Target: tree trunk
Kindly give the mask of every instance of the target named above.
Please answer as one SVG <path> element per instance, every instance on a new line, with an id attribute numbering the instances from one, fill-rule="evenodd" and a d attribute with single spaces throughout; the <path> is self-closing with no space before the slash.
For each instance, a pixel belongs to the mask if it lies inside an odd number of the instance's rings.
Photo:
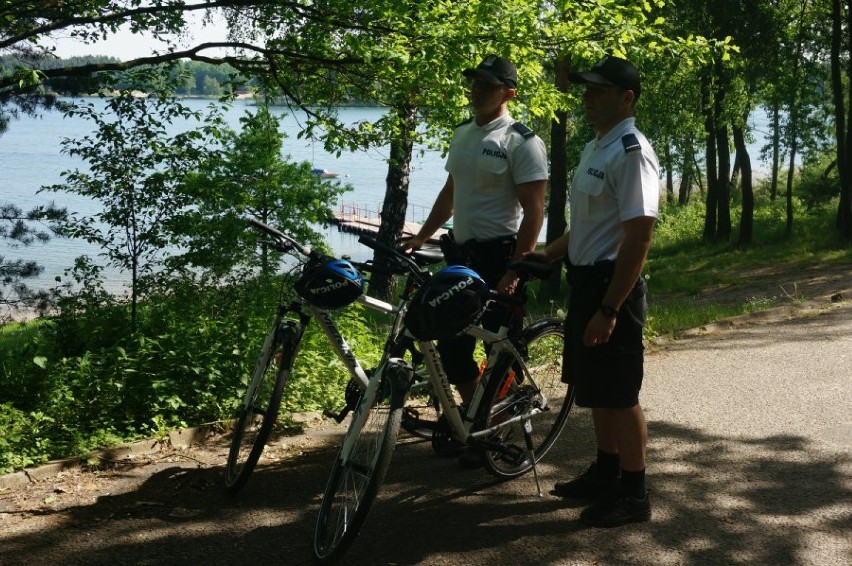
<path id="1" fill-rule="evenodd" d="M 716 135 L 718 158 L 717 191 L 717 198 L 718 214 L 715 241 L 729 241 L 732 229 L 730 206 L 730 153 L 728 131 L 727 125 L 717 126 Z"/>
<path id="2" fill-rule="evenodd" d="M 678 205 L 685 206 L 689 200 L 691 190 L 690 188 L 692 172 L 688 167 L 683 167 L 681 171 L 680 185 L 678 191 Z"/>
<path id="3" fill-rule="evenodd" d="M 706 205 L 703 235 L 703 241 L 708 242 L 714 241 L 715 235 L 717 212 L 717 167 L 716 144 L 716 129 L 713 105 L 711 103 L 711 85 L 712 81 L 709 72 L 705 72 L 703 77 L 702 94 L 702 107 L 705 119 L 704 123 L 706 135 L 705 144 L 706 173 L 707 177 Z"/>
<path id="4" fill-rule="evenodd" d="M 565 215 L 566 211 L 568 188 L 567 139 L 567 131 L 568 115 L 566 110 L 558 110 L 550 126 L 551 160 L 550 194 L 546 213 L 547 219 L 546 241 L 549 244 L 564 234 L 567 226 Z M 562 57 L 556 61 L 555 85 L 560 92 L 567 92 L 569 85 L 567 77 L 571 67 L 571 57 Z M 545 297 L 556 298 L 559 294 L 562 276 L 562 269 L 555 269 L 550 278 L 542 284 Z"/>
<path id="5" fill-rule="evenodd" d="M 795 170 L 795 161 L 798 145 L 798 136 L 800 101 L 801 100 L 799 86 L 790 89 L 788 134 L 790 151 L 789 168 L 787 175 L 786 206 L 786 219 L 785 234 L 790 237 L 793 227 L 793 214 L 792 193 Z M 794 85 L 799 85 L 802 81 L 802 77 L 799 72 L 801 68 L 800 62 L 804 49 L 806 23 L 805 14 L 807 3 L 803 2 L 798 19 L 798 27 L 795 54 L 792 58 L 790 74 Z"/>
<path id="6" fill-rule="evenodd" d="M 753 227 L 754 199 L 751 162 L 746 145 L 744 132 L 742 127 L 736 126 L 733 129 L 733 136 L 736 149 L 737 161 L 740 165 L 741 173 L 742 214 L 740 221 L 738 246 L 743 247 L 751 244 L 753 236 Z"/>
<path id="7" fill-rule="evenodd" d="M 780 129 L 780 101 L 773 101 L 772 116 L 772 164 L 770 188 L 770 200 L 773 201 L 777 198 L 778 188 L 778 179 L 780 163 L 780 142 L 781 138 Z"/>
<path id="8" fill-rule="evenodd" d="M 789 168 L 787 174 L 786 199 L 786 214 L 785 235 L 789 236 L 792 234 L 794 213 L 793 208 L 793 184 L 795 169 L 795 158 L 797 154 L 798 141 L 794 131 L 790 148 Z"/>
<path id="9" fill-rule="evenodd" d="M 568 188 L 567 153 L 567 111 L 558 111 L 555 118 L 551 123 L 550 133 L 551 141 L 551 163 L 550 196 L 547 208 L 547 219 L 546 240 L 548 244 L 552 242 L 564 234 L 567 226 L 566 217 L 567 194 Z M 555 299 L 559 294 L 562 276 L 562 269 L 555 269 L 550 278 L 543 283 L 544 296 Z"/>
<path id="10" fill-rule="evenodd" d="M 381 213 L 381 221 L 377 239 L 388 246 L 395 247 L 402 234 L 407 210 L 412 156 L 416 124 L 416 107 L 407 103 L 403 103 L 393 108 L 401 127 L 399 133 L 390 143 L 390 155 L 386 180 L 386 190 Z M 374 273 L 371 278 L 369 289 L 370 296 L 389 301 L 395 297 L 394 278 L 386 273 Z M 377 251 L 374 255 L 374 264 L 381 269 L 386 261 L 384 255 Z"/>
<path id="11" fill-rule="evenodd" d="M 836 111 L 837 117 L 836 123 L 841 125 L 837 132 L 838 150 L 838 165 L 841 180 L 840 193 L 836 223 L 841 237 L 845 242 L 852 242 L 852 177 L 849 170 L 852 157 L 849 152 L 852 151 L 852 112 L 847 113 L 848 124 L 846 124 L 846 133 L 842 132 L 843 116 L 845 109 L 839 60 L 840 38 L 841 29 L 847 33 L 847 60 L 846 77 L 847 87 L 852 94 L 852 61 L 848 60 L 848 56 L 852 51 L 852 31 L 849 26 L 852 22 L 852 2 L 847 0 L 846 7 L 846 19 L 845 26 L 841 20 L 841 11 L 838 0 L 833 0 L 837 4 L 833 36 L 837 36 L 837 55 L 835 56 L 834 41 L 832 47 L 832 82 L 834 87 L 836 108 L 839 103 L 840 112 Z M 835 81 L 835 58 L 837 59 L 837 76 Z M 841 169 L 841 159 L 843 164 Z"/>
<path id="12" fill-rule="evenodd" d="M 730 239 L 732 229 L 730 207 L 730 189 L 731 165 L 728 126 L 723 113 L 725 96 L 729 83 L 724 71 L 721 67 L 721 62 L 718 62 L 717 67 L 718 86 L 715 90 L 715 103 L 716 139 L 718 160 L 717 193 L 718 216 L 715 237 L 716 241 L 726 241 Z"/>
<path id="13" fill-rule="evenodd" d="M 738 185 L 741 172 L 740 155 L 736 150 L 736 145 L 735 148 L 734 159 L 733 166 L 731 176 L 729 182 L 729 189 L 731 195 L 735 189 Z"/>
<path id="14" fill-rule="evenodd" d="M 692 155 L 692 173 L 694 177 L 695 181 L 698 185 L 699 193 L 703 198 L 705 194 L 705 189 L 702 180 L 701 171 L 701 167 L 697 159 L 697 155 Z"/>
<path id="15" fill-rule="evenodd" d="M 678 191 L 678 204 L 683 207 L 688 203 L 690 196 L 693 173 L 693 169 L 691 163 L 694 155 L 693 142 L 691 135 L 687 140 L 685 149 L 683 153 L 680 171 L 680 185 Z"/>
<path id="16" fill-rule="evenodd" d="M 797 154 L 798 142 L 798 132 L 799 112 L 798 97 L 793 92 L 790 106 L 789 127 L 789 166 L 787 174 L 786 193 L 786 212 L 785 233 L 788 237 L 792 234 L 793 226 L 793 183 L 795 171 L 795 159 Z M 798 77 L 798 63 L 794 61 L 792 73 L 794 77 Z"/>
<path id="17" fill-rule="evenodd" d="M 667 140 L 664 146 L 664 154 L 666 174 L 666 202 L 672 204 L 675 202 L 673 168 L 673 157 L 669 141 Z"/>
<path id="18" fill-rule="evenodd" d="M 139 291 L 138 287 L 139 283 L 138 267 L 139 261 L 138 256 L 134 253 L 131 262 L 132 262 L 131 271 L 131 316 L 130 318 L 131 332 L 135 333 L 137 329 L 138 309 Z"/>

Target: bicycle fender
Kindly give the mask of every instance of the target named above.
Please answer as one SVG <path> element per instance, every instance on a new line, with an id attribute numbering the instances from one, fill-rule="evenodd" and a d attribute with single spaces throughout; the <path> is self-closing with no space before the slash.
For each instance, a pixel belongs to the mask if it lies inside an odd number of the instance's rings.
<path id="1" fill-rule="evenodd" d="M 525 327 L 523 331 L 525 334 L 537 332 L 539 328 L 544 327 L 550 326 L 555 323 L 562 325 L 564 324 L 564 319 L 557 317 L 546 317 L 537 320 L 533 322 L 529 325 Z"/>

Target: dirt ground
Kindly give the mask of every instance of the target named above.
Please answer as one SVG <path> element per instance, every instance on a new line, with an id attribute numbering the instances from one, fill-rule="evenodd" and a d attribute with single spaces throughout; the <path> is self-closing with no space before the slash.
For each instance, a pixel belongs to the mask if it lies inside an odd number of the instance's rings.
<path id="1" fill-rule="evenodd" d="M 67 511 L 87 508 L 97 503 L 101 514 L 111 506 L 102 506 L 103 502 L 138 489 L 154 475 L 163 474 L 162 491 L 156 501 L 136 501 L 133 508 L 156 507 L 167 512 L 170 517 L 189 517 L 193 511 L 184 507 L 185 503 L 172 500 L 170 509 L 170 493 L 189 491 L 197 495 L 210 490 L 219 494 L 224 484 L 224 464 L 227 459 L 230 437 L 213 429 L 204 431 L 205 440 L 181 447 L 153 441 L 136 448 L 132 454 L 117 457 L 101 454 L 96 456 L 92 465 L 71 465 L 66 469 L 42 478 L 31 477 L 24 485 L 0 487 L 0 531 L 5 535 L 46 530 L 65 524 Z M 301 431 L 273 434 L 257 466 L 296 461 L 308 454 L 333 446 L 334 439 L 345 432 L 345 427 L 317 414 L 310 413 L 296 416 L 304 427 Z M 108 519 L 113 510 L 96 520 Z"/>
<path id="2" fill-rule="evenodd" d="M 227 439 L 212 431 L 204 442 L 182 449 L 152 444 L 148 452 L 101 462 L 97 468 L 73 467 L 41 479 L 32 479 L 23 485 L 0 487 L 0 564 L 19 564 L 27 549 L 19 544 L 10 546 L 2 541 L 32 541 L 41 539 L 44 545 L 68 537 L 85 537 L 97 525 L 120 519 L 124 524 L 136 518 L 141 522 L 154 516 L 178 531 L 189 539 L 205 533 L 204 523 L 212 505 L 218 508 L 218 522 L 251 505 L 274 506 L 278 487 L 273 481 L 274 471 L 288 470 L 286 490 L 298 489 L 305 492 L 298 506 L 315 505 L 324 483 L 323 471 L 328 469 L 338 439 L 345 427 L 313 415 L 303 415 L 306 427 L 301 435 L 275 437 L 270 442 L 257 471 L 246 489 L 235 499 L 225 494 L 223 487 L 223 467 L 227 454 Z M 705 290 L 697 300 L 724 302 L 738 301 L 744 298 L 771 299 L 774 305 L 799 305 L 820 297 L 822 302 L 852 301 L 852 266 L 831 266 L 791 273 L 757 270 L 743 275 L 742 283 L 731 287 Z M 70 556 L 61 563 L 76 564 L 144 564 L 187 563 L 186 557 L 138 557 L 83 558 Z M 143 527 L 136 536 L 143 538 L 158 536 Z M 311 535 L 311 524 L 300 534 L 307 538 Z M 264 528 L 262 520 L 256 518 L 259 530 Z M 290 563 L 303 563 L 303 555 Z M 252 559 L 263 560 L 263 555 Z"/>

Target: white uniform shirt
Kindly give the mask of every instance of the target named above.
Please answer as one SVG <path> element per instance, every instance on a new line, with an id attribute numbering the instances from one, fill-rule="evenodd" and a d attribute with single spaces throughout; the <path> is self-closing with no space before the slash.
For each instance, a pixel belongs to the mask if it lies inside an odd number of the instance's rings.
<path id="1" fill-rule="evenodd" d="M 451 144 L 445 169 L 452 176 L 454 185 L 454 209 L 453 228 L 457 243 L 463 243 L 471 239 L 484 240 L 516 234 L 520 225 L 522 210 L 515 191 L 516 184 L 548 179 L 548 166 L 544 142 L 537 135 L 526 138 L 512 126 L 515 122 L 507 113 L 480 127 L 472 120 L 460 125 L 456 130 Z"/>
<path id="2" fill-rule="evenodd" d="M 586 145 L 573 178 L 570 199 L 570 217 L 567 222 L 570 233 L 568 254 L 572 265 L 590 265 L 600 260 L 615 260 L 625 233 L 620 223 L 641 216 L 658 218 L 659 194 L 659 167 L 656 155 L 647 139 L 635 126 L 635 119 L 631 117 L 620 122 L 602 137 L 591 141 Z M 637 140 L 640 147 L 634 147 Z"/>

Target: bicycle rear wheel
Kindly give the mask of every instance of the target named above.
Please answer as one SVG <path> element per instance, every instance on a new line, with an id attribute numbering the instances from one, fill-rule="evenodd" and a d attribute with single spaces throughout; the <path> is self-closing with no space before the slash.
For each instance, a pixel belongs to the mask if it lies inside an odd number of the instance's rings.
<path id="1" fill-rule="evenodd" d="M 561 382 L 564 341 L 564 329 L 562 321 L 557 319 L 543 319 L 527 327 L 517 345 L 530 374 L 531 380 L 515 374 L 510 367 L 503 369 L 495 366 L 496 375 L 504 374 L 503 379 L 492 379 L 486 389 L 480 422 L 484 423 L 481 429 L 486 429 L 537 409 L 542 410 L 530 418 L 531 431 L 532 457 L 526 440 L 523 420 L 513 423 L 495 432 L 483 454 L 486 469 L 495 476 L 505 479 L 516 477 L 525 473 L 548 452 L 564 427 L 574 399 L 573 387 Z M 510 366 L 511 358 L 507 358 L 506 366 Z"/>
<path id="2" fill-rule="evenodd" d="M 233 431 L 226 468 L 225 483 L 228 490 L 234 494 L 245 485 L 254 469 L 263 451 L 269 435 L 277 419 L 284 387 L 289 376 L 292 359 L 292 331 L 286 328 L 276 327 L 268 343 L 264 348 L 254 370 L 244 403 L 237 416 L 237 421 Z"/>
<path id="3" fill-rule="evenodd" d="M 339 559 L 358 535 L 387 472 L 399 431 L 402 414 L 401 404 L 392 401 L 396 398 L 394 380 L 385 375 L 376 389 L 368 386 L 344 440 L 343 447 L 336 457 L 322 501 L 315 530 L 314 545 L 315 561 L 320 564 L 330 564 Z M 344 463 L 344 452 L 350 444 L 349 456 Z"/>

